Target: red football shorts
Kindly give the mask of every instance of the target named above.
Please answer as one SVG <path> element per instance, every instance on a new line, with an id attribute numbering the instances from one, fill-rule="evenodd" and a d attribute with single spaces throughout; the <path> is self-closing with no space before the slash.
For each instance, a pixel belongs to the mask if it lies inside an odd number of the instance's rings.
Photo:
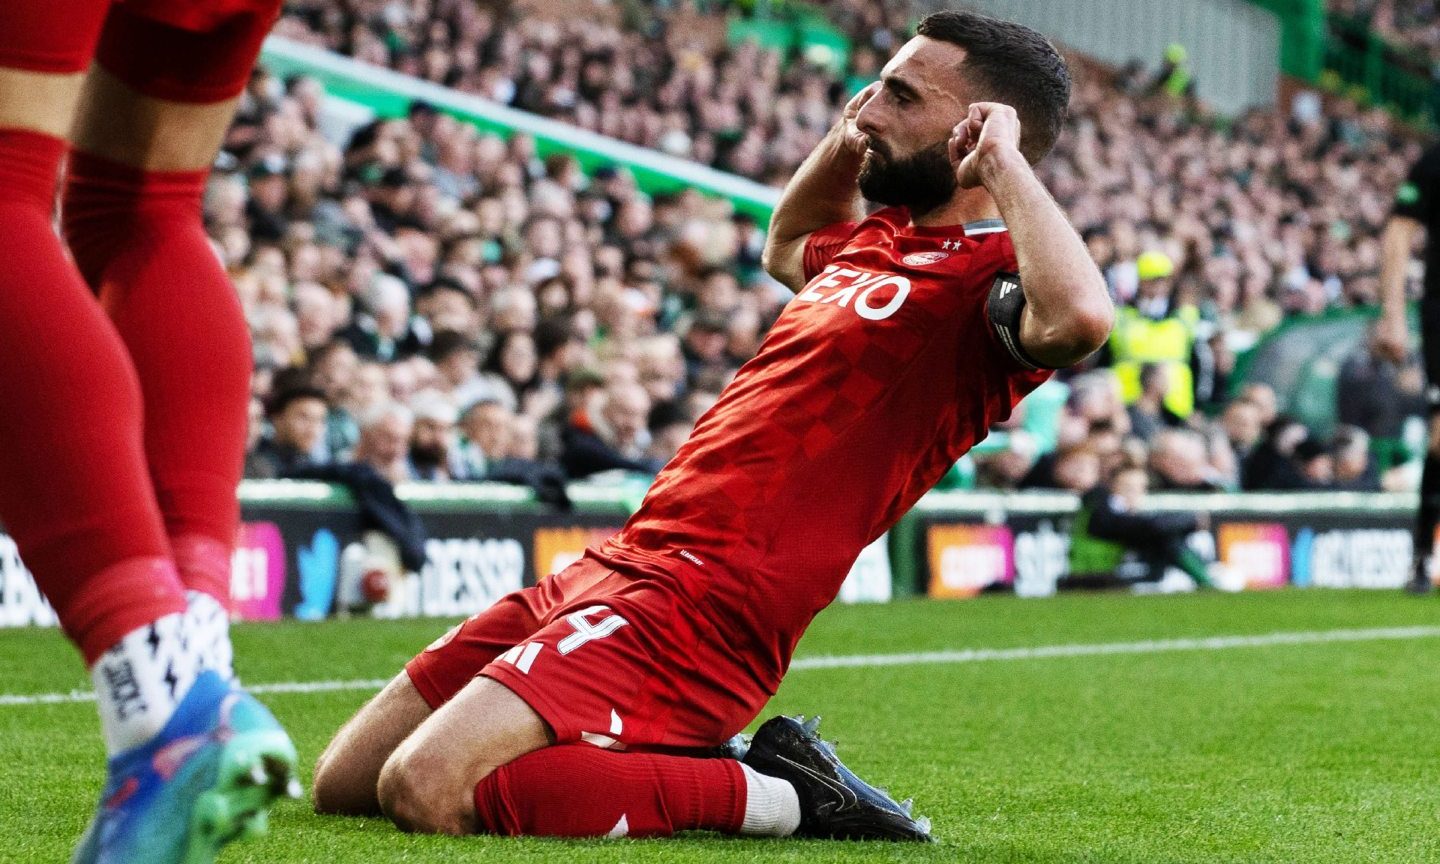
<path id="1" fill-rule="evenodd" d="M 0 0 L 0 67 L 55 74 L 83 72 L 94 60 L 139 93 L 168 100 L 201 104 L 228 100 L 242 92 L 264 39 L 280 13 L 281 0 L 47 0 L 43 2 Z"/>
<path id="2" fill-rule="evenodd" d="M 516 693 L 546 721 L 560 744 L 584 741 L 610 749 L 685 750 L 715 747 L 745 727 L 757 715 L 770 696 L 687 597 L 662 582 L 623 574 L 587 556 L 536 586 L 509 594 L 489 609 L 456 626 L 406 665 L 409 678 L 432 709 L 442 706 L 478 674 L 492 678 Z"/>

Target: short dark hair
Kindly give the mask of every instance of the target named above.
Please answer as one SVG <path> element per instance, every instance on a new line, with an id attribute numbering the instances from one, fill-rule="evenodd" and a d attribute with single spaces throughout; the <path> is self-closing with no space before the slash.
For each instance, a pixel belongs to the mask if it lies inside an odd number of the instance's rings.
<path id="1" fill-rule="evenodd" d="M 316 387 L 308 385 L 299 385 L 290 387 L 275 394 L 267 407 L 267 416 L 275 417 L 285 412 L 290 405 L 303 400 L 317 400 L 328 407 L 328 401 L 325 392 Z"/>
<path id="2" fill-rule="evenodd" d="M 955 44 L 965 49 L 967 56 L 960 69 L 978 86 L 981 98 L 1010 105 L 1016 110 L 1021 126 L 1021 152 L 1031 164 L 1037 163 L 1050 151 L 1060 134 L 1068 109 L 1071 81 L 1067 66 L 1054 47 L 1038 32 L 1022 25 L 966 11 L 947 10 L 934 13 L 923 19 L 916 30 L 917 35 Z"/>

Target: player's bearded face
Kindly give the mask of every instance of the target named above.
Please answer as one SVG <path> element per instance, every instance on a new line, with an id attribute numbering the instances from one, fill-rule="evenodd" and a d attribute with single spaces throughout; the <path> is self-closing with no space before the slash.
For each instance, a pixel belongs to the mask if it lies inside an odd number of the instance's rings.
<path id="1" fill-rule="evenodd" d="M 859 188 L 865 199 L 888 206 L 906 206 L 914 216 L 927 213 L 948 202 L 957 190 L 957 180 L 948 156 L 946 140 L 942 140 L 903 158 L 897 158 L 888 144 L 872 139 L 858 178 Z"/>

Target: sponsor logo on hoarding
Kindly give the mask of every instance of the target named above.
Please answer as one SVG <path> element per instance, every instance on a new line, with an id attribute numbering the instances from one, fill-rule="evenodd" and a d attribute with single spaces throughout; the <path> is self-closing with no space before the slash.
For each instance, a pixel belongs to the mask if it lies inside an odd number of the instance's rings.
<path id="1" fill-rule="evenodd" d="M 954 524 L 929 526 L 927 534 L 931 578 L 929 588 L 929 596 L 942 598 L 973 597 L 989 586 L 1010 583 L 1014 578 L 1014 539 L 1011 529 L 1005 525 Z"/>
<path id="2" fill-rule="evenodd" d="M 558 528 L 537 528 L 534 533 L 533 549 L 534 555 L 534 577 L 537 582 L 560 571 L 581 558 L 587 547 L 598 545 L 618 531 L 618 528 L 604 527 L 595 528 L 578 526 Z"/>
<path id="3" fill-rule="evenodd" d="M 1394 589 L 1403 586 L 1409 578 L 1412 552 L 1412 533 L 1404 529 L 1339 529 L 1316 532 L 1308 527 L 1297 533 L 1293 558 L 1294 585 L 1332 588 L 1361 588 Z"/>
<path id="4" fill-rule="evenodd" d="M 1279 587 L 1287 584 L 1290 567 L 1290 547 L 1288 534 L 1284 525 L 1255 523 L 1226 523 L 1219 526 L 1217 533 L 1220 559 L 1223 563 L 1235 569 L 1243 576 L 1245 587 L 1249 589 L 1263 589 Z"/>
<path id="5" fill-rule="evenodd" d="M 1070 534 L 1057 531 L 1050 520 L 1042 520 L 1034 531 L 1021 531 L 1016 533 L 1014 545 L 1014 587 L 1017 595 L 1025 597 L 1043 597 L 1055 594 L 1060 580 L 1068 573 L 1069 563 Z"/>
<path id="6" fill-rule="evenodd" d="M 524 546 L 514 538 L 446 538 L 426 541 L 427 562 L 420 574 L 406 574 L 392 590 L 391 598 L 373 609 L 374 617 L 393 618 L 421 616 L 440 617 L 468 616 L 483 611 L 505 595 L 523 587 L 526 562 Z"/>
<path id="7" fill-rule="evenodd" d="M 278 620 L 281 616 L 281 599 L 284 593 L 286 566 L 285 546 L 279 527 L 272 523 L 242 523 L 239 528 L 232 560 L 231 597 L 234 614 L 245 620 Z"/>
<path id="8" fill-rule="evenodd" d="M 304 620 L 321 620 L 330 614 L 337 588 L 339 561 L 341 550 L 339 540 L 333 532 L 322 528 L 314 534 L 310 543 L 297 549 L 297 566 L 299 573 L 299 592 L 301 598 L 294 611 L 295 617 Z"/>

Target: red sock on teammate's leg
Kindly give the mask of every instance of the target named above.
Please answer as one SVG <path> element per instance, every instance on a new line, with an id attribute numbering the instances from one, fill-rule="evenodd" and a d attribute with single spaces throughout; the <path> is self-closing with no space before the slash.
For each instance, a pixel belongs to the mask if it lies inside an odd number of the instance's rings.
<path id="1" fill-rule="evenodd" d="M 492 772 L 476 786 L 475 801 L 479 823 L 487 832 L 504 835 L 583 837 L 606 836 L 668 836 L 678 831 L 702 829 L 738 833 L 745 818 L 746 782 L 739 762 L 726 759 L 705 759 L 657 754 L 612 752 L 584 744 L 553 746 L 530 753 Z"/>
<path id="2" fill-rule="evenodd" d="M 228 604 L 230 555 L 239 518 L 235 491 L 242 473 L 251 364 L 249 335 L 238 298 L 202 227 L 201 200 L 208 171 L 147 172 L 82 152 L 72 152 L 64 202 L 64 230 L 77 264 L 115 323 L 139 373 L 144 404 L 146 457 L 184 585 Z"/>
<path id="3" fill-rule="evenodd" d="M 136 375 L 120 339 L 67 258 L 51 223 L 57 170 L 65 145 L 57 138 L 26 131 L 0 129 L 0 407 L 0 517 L 66 629 L 91 663 L 125 634 L 185 607 L 146 469 L 141 436 L 141 401 Z"/>

